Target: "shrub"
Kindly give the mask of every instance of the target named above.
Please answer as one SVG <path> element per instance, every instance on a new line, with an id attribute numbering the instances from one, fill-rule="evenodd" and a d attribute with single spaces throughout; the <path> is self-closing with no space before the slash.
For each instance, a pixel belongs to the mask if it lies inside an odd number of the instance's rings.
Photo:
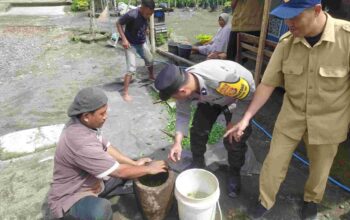
<path id="1" fill-rule="evenodd" d="M 87 0 L 74 0 L 72 1 L 71 10 L 74 11 L 85 11 L 89 9 L 89 1 Z"/>

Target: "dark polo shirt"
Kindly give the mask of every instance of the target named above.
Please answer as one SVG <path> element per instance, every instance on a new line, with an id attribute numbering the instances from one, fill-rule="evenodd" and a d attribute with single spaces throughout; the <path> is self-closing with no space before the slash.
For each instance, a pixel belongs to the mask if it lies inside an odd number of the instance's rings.
<path id="1" fill-rule="evenodd" d="M 144 18 L 141 14 L 138 8 L 131 10 L 121 17 L 120 17 L 118 21 L 120 25 L 125 25 L 125 30 L 124 32 L 127 39 L 131 44 L 135 44 L 138 45 L 142 44 L 146 42 L 146 31 L 148 24 L 147 19 Z"/>

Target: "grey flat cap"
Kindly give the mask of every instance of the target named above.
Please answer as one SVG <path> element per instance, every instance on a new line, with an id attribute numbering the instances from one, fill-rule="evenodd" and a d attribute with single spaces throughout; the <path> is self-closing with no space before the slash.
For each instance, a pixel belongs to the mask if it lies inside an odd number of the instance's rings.
<path id="1" fill-rule="evenodd" d="M 84 113 L 94 111 L 107 104 L 108 100 L 107 96 L 106 95 L 103 90 L 95 87 L 88 87 L 79 91 L 74 100 L 68 109 L 67 113 L 69 117 L 71 117 Z"/>

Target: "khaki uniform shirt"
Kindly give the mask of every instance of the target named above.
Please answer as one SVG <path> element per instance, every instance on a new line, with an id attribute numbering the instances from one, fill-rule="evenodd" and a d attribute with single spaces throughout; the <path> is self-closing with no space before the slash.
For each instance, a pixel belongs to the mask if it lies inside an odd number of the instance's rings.
<path id="1" fill-rule="evenodd" d="M 285 89 L 283 104 L 275 125 L 275 128 L 291 138 L 299 140 L 307 132 L 310 144 L 329 144 L 340 143 L 346 139 L 349 125 L 350 111 L 350 83 L 349 78 L 350 64 L 350 22 L 333 18 L 327 14 L 327 20 L 324 31 L 319 42 L 317 42 L 312 48 L 304 38 L 293 37 L 291 33 L 289 32 L 282 36 L 271 58 L 263 77 L 262 82 L 267 85 L 276 87 L 282 85 Z"/>
<path id="2" fill-rule="evenodd" d="M 178 100 L 176 103 L 177 110 L 176 111 L 176 131 L 180 132 L 185 135 L 187 135 L 188 131 L 191 112 L 191 103 L 195 101 L 223 106 L 234 104 L 238 107 L 231 111 L 234 115 L 239 115 L 238 120 L 242 117 L 255 91 L 255 84 L 251 72 L 236 62 L 225 60 L 219 60 L 211 59 L 192 66 L 186 69 L 186 72 L 192 73 L 197 78 L 199 85 L 199 94 L 194 94 L 190 97 L 184 100 Z M 240 82 L 245 85 L 242 87 Z M 233 89 L 237 87 L 237 90 Z"/>
<path id="3" fill-rule="evenodd" d="M 238 1 L 235 9 L 234 9 L 232 21 L 232 31 L 238 32 L 243 31 L 260 31 L 262 22 L 263 6 L 263 1 L 257 0 L 236 0 Z"/>

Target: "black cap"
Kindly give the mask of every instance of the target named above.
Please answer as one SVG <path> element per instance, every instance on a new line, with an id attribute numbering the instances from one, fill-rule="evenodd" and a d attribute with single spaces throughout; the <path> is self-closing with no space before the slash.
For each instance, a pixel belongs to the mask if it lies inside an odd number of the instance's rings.
<path id="1" fill-rule="evenodd" d="M 177 92 L 179 88 L 183 85 L 187 78 L 187 74 L 185 71 L 181 71 L 178 66 L 177 66 L 173 64 L 169 64 L 161 70 L 159 74 L 157 76 L 155 82 L 155 88 L 160 91 L 159 92 L 159 96 L 161 100 L 165 101 L 169 99 L 173 94 Z"/>

